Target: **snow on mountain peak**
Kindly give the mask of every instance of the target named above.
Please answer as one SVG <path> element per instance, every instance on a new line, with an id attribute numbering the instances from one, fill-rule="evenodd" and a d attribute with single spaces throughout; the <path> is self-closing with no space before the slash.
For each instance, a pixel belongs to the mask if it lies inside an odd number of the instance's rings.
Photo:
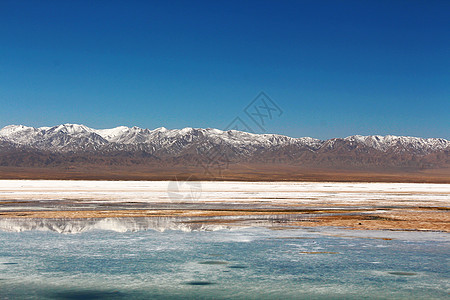
<path id="1" fill-rule="evenodd" d="M 405 152 L 403 151 L 410 150 L 421 151 L 425 153 L 436 150 L 441 150 L 450 147 L 450 142 L 444 139 L 434 138 L 421 138 L 415 137 L 403 136 L 385 135 L 387 136 L 375 135 L 363 136 L 359 135 L 355 135 L 344 138 L 344 140 L 352 142 L 358 142 L 381 151 L 387 151 L 387 149 L 395 149 L 400 152 Z"/>
<path id="2" fill-rule="evenodd" d="M 0 136 L 5 140 L 20 144 L 28 145 L 33 136 L 41 135 L 43 131 L 39 128 L 35 128 L 22 125 L 10 125 L 6 126 L 0 130 Z"/>
<path id="3" fill-rule="evenodd" d="M 0 130 L 0 136 L 5 136 L 5 137 L 11 134 L 12 134 L 26 130 L 33 129 L 33 127 L 29 127 L 22 125 L 9 125 L 7 126 L 6 126 Z"/>
<path id="4" fill-rule="evenodd" d="M 120 126 L 113 128 L 109 129 L 105 129 L 95 130 L 96 133 L 105 139 L 110 142 L 115 142 L 126 132 L 130 130 L 130 128 L 125 126 Z"/>
<path id="5" fill-rule="evenodd" d="M 76 124 L 62 124 L 64 125 L 55 126 L 49 129 L 48 131 L 53 132 L 60 132 L 70 134 L 76 134 L 90 132 L 88 133 L 94 132 L 94 130 L 84 125 Z"/>

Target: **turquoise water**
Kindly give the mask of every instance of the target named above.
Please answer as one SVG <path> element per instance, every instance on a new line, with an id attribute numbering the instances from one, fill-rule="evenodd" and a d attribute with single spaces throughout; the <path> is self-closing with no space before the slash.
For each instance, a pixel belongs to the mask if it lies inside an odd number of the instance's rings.
<path id="1" fill-rule="evenodd" d="M 450 245 L 446 233 L 341 231 L 333 229 L 303 229 L 273 230 L 265 228 L 243 228 L 234 230 L 202 231 L 185 232 L 173 230 L 162 232 L 155 231 L 121 232 L 95 230 L 78 234 L 62 234 L 46 231 L 0 232 L 0 299 L 168 299 L 187 298 L 220 299 L 224 298 L 243 299 L 353 299 L 449 299 L 449 261 Z M 386 237 L 393 240 L 380 239 Z"/>

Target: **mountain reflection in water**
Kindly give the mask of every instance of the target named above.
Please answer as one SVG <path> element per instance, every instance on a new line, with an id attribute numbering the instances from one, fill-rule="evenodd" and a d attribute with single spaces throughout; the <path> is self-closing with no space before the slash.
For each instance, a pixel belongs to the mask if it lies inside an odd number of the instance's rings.
<path id="1" fill-rule="evenodd" d="M 202 217 L 189 218 L 183 217 L 129 217 L 107 218 L 90 218 L 70 219 L 40 218 L 4 218 L 0 219 L 0 230 L 8 232 L 39 231 L 49 231 L 66 234 L 72 234 L 85 232 L 95 230 L 106 230 L 118 232 L 133 232 L 149 230 L 153 230 L 161 232 L 168 230 L 178 230 L 186 232 L 195 231 L 212 231 L 216 230 L 249 227 L 266 227 L 279 226 L 284 223 L 291 221 L 298 221 L 305 218 L 300 216 L 286 214 L 288 215 L 264 215 L 242 216 L 218 216 L 206 218 Z"/>

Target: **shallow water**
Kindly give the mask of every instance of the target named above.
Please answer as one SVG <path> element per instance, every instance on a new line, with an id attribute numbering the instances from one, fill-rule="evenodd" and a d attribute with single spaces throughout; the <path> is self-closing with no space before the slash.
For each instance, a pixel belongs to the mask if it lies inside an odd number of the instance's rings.
<path id="1" fill-rule="evenodd" d="M 427 232 L 347 231 L 329 228 L 271 230 L 267 228 L 241 228 L 232 230 L 202 231 L 183 232 L 178 230 L 158 231 L 116 232 L 96 229 L 78 234 L 60 234 L 48 231 L 0 232 L 0 298 L 21 299 L 161 299 L 169 298 L 302 299 L 353 299 L 370 298 L 387 299 L 397 298 L 448 299 L 450 273 L 449 262 L 450 244 L 446 233 Z"/>
<path id="2" fill-rule="evenodd" d="M 367 209 L 376 212 L 407 207 L 447 207 L 450 199 L 450 185 L 413 184 L 343 183 L 283 183 L 201 182 L 201 193 L 193 193 L 189 184 L 173 187 L 167 182 L 15 181 L 1 181 L 0 186 L 0 270 L 0 299 L 212 299 L 365 299 L 438 299 L 449 298 L 449 263 L 450 243 L 449 234 L 441 232 L 348 230 L 323 227 L 297 227 L 313 217 L 341 214 L 365 214 Z M 83 217 L 82 212 L 91 211 L 130 212 L 134 210 L 155 212 L 154 216 L 141 215 Z M 63 214 L 31 219 L 31 212 L 80 211 L 80 217 L 68 217 Z M 230 211 L 234 213 L 206 217 L 196 211 L 205 212 Z M 182 210 L 184 214 L 173 217 L 171 210 Z M 167 216 L 158 217 L 156 212 L 166 212 Z M 249 210 L 265 214 L 246 214 Z"/>

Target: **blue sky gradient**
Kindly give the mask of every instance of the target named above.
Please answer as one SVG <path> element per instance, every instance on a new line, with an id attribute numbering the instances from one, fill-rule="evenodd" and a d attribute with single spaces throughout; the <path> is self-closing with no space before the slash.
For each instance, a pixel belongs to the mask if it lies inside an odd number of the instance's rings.
<path id="1" fill-rule="evenodd" d="M 296 137 L 310 136 L 324 139 L 359 134 L 387 134 L 450 138 L 450 1 L 127 1 L 2 1 L 0 5 L 0 127 L 10 124 L 22 124 L 32 126 L 51 126 L 63 123 L 79 123 L 95 128 L 107 128 L 121 125 L 154 128 L 212 127 L 222 129 L 237 116 L 246 117 L 242 110 L 262 91 L 266 92 L 283 111 L 283 115 L 267 123 L 267 131 Z"/>

